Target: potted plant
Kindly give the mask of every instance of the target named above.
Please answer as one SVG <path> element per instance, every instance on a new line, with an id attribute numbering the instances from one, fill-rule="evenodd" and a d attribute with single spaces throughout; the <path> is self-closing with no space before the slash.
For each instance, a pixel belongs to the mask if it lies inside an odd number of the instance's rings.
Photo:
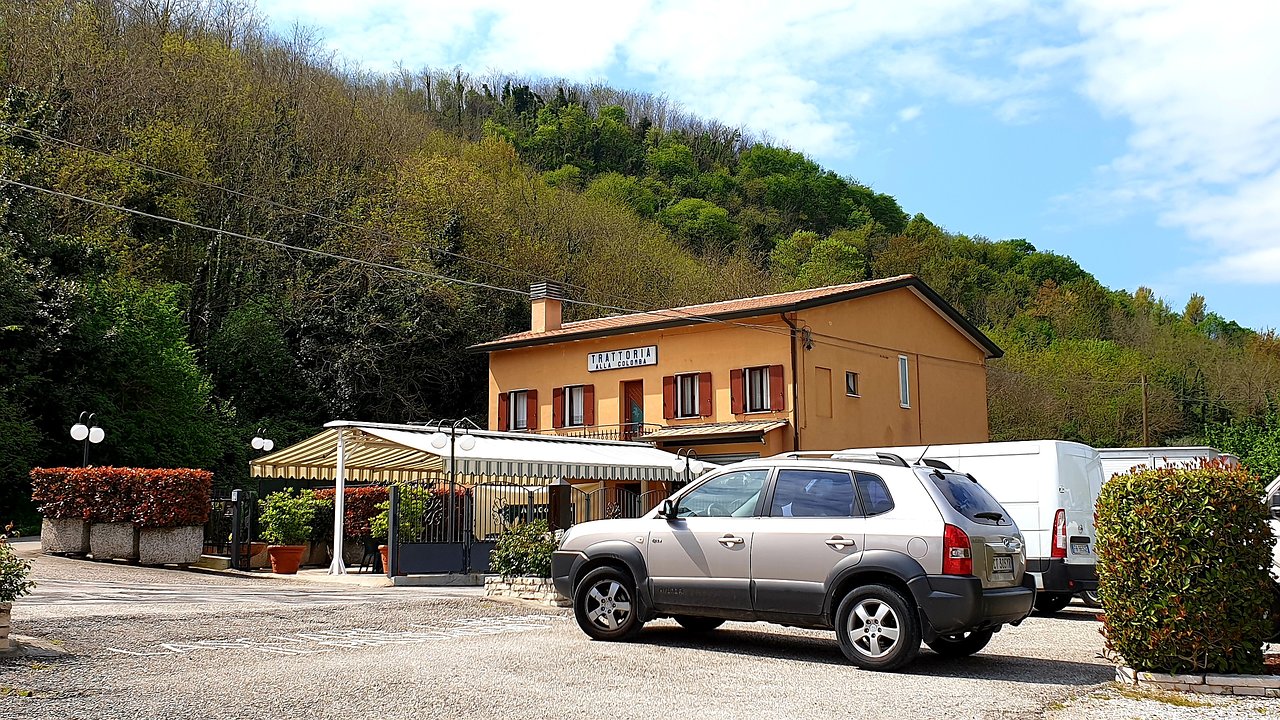
<path id="1" fill-rule="evenodd" d="M 28 579 L 31 569 L 30 561 L 18 558 L 3 536 L 0 534 L 0 650 L 7 650 L 11 643 L 9 639 L 11 606 L 14 601 L 30 592 L 35 584 Z"/>
<path id="2" fill-rule="evenodd" d="M 306 548 L 304 544 L 312 534 L 312 521 L 314 517 L 314 496 L 311 492 L 297 493 L 281 491 L 269 495 L 260 502 L 261 537 L 268 543 L 268 552 L 273 572 L 280 574 L 295 574 L 301 562 L 302 555 Z"/>

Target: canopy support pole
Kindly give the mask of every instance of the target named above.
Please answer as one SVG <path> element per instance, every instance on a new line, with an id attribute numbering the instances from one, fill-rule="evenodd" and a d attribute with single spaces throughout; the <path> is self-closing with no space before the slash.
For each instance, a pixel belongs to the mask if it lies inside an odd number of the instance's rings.
<path id="1" fill-rule="evenodd" d="M 335 500 L 333 546 L 333 558 L 327 574 L 334 575 L 343 575 L 347 574 L 343 557 L 343 549 L 345 505 L 345 463 L 346 459 L 345 434 L 345 428 L 339 428 L 337 442 L 335 484 Z"/>

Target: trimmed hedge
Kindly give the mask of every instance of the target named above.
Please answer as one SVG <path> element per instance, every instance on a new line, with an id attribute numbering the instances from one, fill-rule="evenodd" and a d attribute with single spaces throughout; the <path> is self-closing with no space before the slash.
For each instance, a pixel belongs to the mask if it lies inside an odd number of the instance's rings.
<path id="1" fill-rule="evenodd" d="M 384 486 L 346 488 L 344 494 L 344 524 L 345 536 L 349 538 L 359 538 L 371 536 L 370 523 L 380 512 L 379 504 L 388 501 L 388 489 Z M 336 496 L 336 489 L 315 490 L 315 495 L 320 504 L 317 509 L 316 532 L 326 538 L 332 535 L 334 501 Z"/>
<path id="2" fill-rule="evenodd" d="M 504 576 L 523 576 L 550 577 L 551 569 L 551 557 L 557 546 L 545 520 L 536 520 L 506 529 L 499 536 L 490 559 L 490 570 Z"/>
<path id="3" fill-rule="evenodd" d="M 196 469 L 168 469 L 88 467 L 84 468 L 37 468 L 30 471 L 34 499 L 44 517 L 51 519 L 75 519 L 101 523 L 130 522 L 142 528 L 162 528 L 203 525 L 209 516 L 212 472 Z"/>
<path id="4" fill-rule="evenodd" d="M 1104 485 L 1096 509 L 1099 598 L 1105 612 L 1103 631 L 1108 649 L 1137 670 L 1171 673 L 1260 673 L 1263 668 L 1263 645 L 1269 633 L 1271 536 L 1261 480 L 1238 467 L 1229 467 L 1215 461 L 1196 466 L 1154 469 L 1138 468 L 1130 474 L 1116 476 Z"/>

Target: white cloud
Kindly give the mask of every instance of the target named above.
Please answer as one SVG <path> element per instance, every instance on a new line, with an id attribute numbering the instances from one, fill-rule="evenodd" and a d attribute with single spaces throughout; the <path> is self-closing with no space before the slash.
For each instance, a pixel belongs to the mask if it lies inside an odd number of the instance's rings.
<path id="1" fill-rule="evenodd" d="M 1083 40 L 1078 46 L 1023 54 L 1023 62 L 1042 66 L 1079 59 L 1085 74 L 1082 90 L 1105 114 L 1127 120 L 1132 126 L 1125 153 L 1107 167 L 1104 179 L 1113 200 L 1154 204 L 1162 222 L 1208 242 L 1207 249 L 1220 259 L 1209 262 L 1209 276 L 1222 280 L 1280 283 L 1280 94 L 1273 92 L 1275 78 L 1280 76 L 1280 57 L 1274 39 L 1280 32 L 1280 4 L 1245 1 L 1192 3 L 1153 0 L 1119 3 L 1102 0 L 1083 0 L 1072 4 Z"/>
<path id="2" fill-rule="evenodd" d="M 261 9 L 275 19 L 291 18 L 321 26 L 331 47 L 373 69 L 463 66 L 471 71 L 498 70 L 587 81 L 618 71 L 652 78 L 665 94 L 693 112 L 764 133 L 810 153 L 830 158 L 849 155 L 856 146 L 852 122 L 871 102 L 881 81 L 879 68 L 905 48 L 904 58 L 928 58 L 925 48 L 941 40 L 959 37 L 1028 10 L 1030 0 L 849 0 L 702 2 L 679 0 L 638 0 L 606 6 L 575 0 L 550 6 L 514 0 L 478 0 L 469 3 L 372 0 L 357 3 L 335 0 L 262 0 Z M 956 76 L 960 92 L 944 92 L 944 97 L 968 103 L 1006 104 L 1001 116 L 1009 115 L 1017 88 L 983 91 L 981 78 Z"/>
<path id="3" fill-rule="evenodd" d="M 900 109 L 897 114 L 898 119 L 902 122 L 910 122 L 920 117 L 923 111 L 922 105 L 914 105 Z"/>

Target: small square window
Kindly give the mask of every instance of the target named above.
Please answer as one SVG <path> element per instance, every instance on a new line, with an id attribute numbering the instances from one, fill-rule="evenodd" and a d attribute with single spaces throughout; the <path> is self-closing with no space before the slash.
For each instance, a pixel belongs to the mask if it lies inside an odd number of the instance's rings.
<path id="1" fill-rule="evenodd" d="M 859 376 L 857 372 L 847 371 L 846 374 L 846 395 L 850 397 L 860 397 L 859 386 Z"/>

